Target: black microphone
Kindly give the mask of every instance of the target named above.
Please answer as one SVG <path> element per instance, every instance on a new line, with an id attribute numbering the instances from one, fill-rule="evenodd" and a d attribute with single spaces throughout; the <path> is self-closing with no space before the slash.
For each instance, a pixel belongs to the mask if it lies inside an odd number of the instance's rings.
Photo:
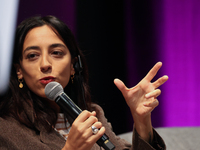
<path id="1" fill-rule="evenodd" d="M 75 120 L 77 117 L 82 111 L 67 95 L 67 94 L 64 93 L 63 88 L 58 82 L 51 82 L 47 84 L 45 88 L 45 94 L 47 98 L 56 102 L 62 109 L 63 110 L 67 113 Z M 101 146 L 106 150 L 114 150 L 115 146 L 110 142 L 108 137 L 105 133 L 96 143 L 100 146 Z"/>

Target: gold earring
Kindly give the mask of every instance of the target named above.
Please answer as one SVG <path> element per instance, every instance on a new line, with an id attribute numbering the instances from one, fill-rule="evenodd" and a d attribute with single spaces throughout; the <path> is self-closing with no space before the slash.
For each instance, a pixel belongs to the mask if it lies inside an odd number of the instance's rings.
<path id="1" fill-rule="evenodd" d="M 18 77 L 19 84 L 19 88 L 23 88 L 23 83 L 22 85 L 23 79 L 19 79 Z"/>
<path id="2" fill-rule="evenodd" d="M 73 82 L 74 77 L 74 73 L 72 76 L 71 74 L 71 79 L 73 85 L 74 80 Z"/>

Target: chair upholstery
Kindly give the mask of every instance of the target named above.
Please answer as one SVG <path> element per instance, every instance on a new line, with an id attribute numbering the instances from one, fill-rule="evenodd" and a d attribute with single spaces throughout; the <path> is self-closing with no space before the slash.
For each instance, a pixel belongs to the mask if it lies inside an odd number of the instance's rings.
<path id="1" fill-rule="evenodd" d="M 200 127 L 174 127 L 172 128 L 155 128 L 155 129 L 163 139 L 165 142 L 167 149 L 168 150 L 200 150 Z M 130 142 L 132 141 L 132 132 L 127 132 L 129 133 L 125 133 L 118 135 L 118 136 Z"/>

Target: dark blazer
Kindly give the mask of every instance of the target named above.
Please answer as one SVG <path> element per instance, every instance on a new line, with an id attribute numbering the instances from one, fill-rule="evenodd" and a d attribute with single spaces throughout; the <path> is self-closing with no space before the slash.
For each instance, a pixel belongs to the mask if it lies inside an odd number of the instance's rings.
<path id="1" fill-rule="evenodd" d="M 48 133 L 41 127 L 37 127 L 38 130 L 39 128 L 39 132 L 31 129 L 22 124 L 21 124 L 13 118 L 11 117 L 5 118 L 7 119 L 0 118 L 0 149 L 3 150 L 36 150 L 60 150 L 64 147 L 65 143 L 65 140 L 60 135 L 60 134 L 53 130 L 52 132 Z M 109 138 L 110 141 L 114 144 L 116 148 L 115 150 L 123 150 L 127 149 L 134 150 L 152 150 L 154 149 L 151 145 L 140 138 L 140 137 L 134 129 L 133 136 L 133 143 L 131 144 L 124 140 L 119 138 L 115 134 L 112 130 L 111 124 L 107 122 L 107 120 L 104 115 L 104 112 L 100 106 L 95 104 L 92 104 L 92 108 L 97 112 L 97 117 L 106 129 L 106 133 Z M 163 141 L 161 137 L 154 131 L 154 142 L 153 146 L 157 149 L 166 149 Z M 96 143 L 92 148 L 92 150 L 100 150 L 100 148 Z M 31 115 L 32 114 L 30 109 L 25 109 L 28 111 L 30 119 L 32 118 Z"/>

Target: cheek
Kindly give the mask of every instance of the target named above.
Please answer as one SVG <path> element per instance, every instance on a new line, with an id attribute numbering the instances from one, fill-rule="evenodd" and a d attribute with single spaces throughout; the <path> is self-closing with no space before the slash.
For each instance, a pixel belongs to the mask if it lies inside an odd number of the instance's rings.
<path id="1" fill-rule="evenodd" d="M 29 69 L 29 71 L 24 72 L 24 80 L 26 84 L 31 91 L 37 95 L 41 97 L 44 97 L 45 99 L 46 96 L 44 91 L 45 85 L 42 85 L 39 81 L 40 76 L 38 75 L 39 73 L 37 71 Z"/>
<path id="2" fill-rule="evenodd" d="M 35 87 L 39 85 L 36 85 L 36 83 L 38 76 L 38 72 L 35 66 L 36 65 L 32 65 L 27 63 L 27 66 L 26 63 L 24 63 L 22 68 L 22 72 L 23 78 L 29 88 L 33 87 L 31 86 L 35 86 Z"/>
<path id="3" fill-rule="evenodd" d="M 37 71 L 34 66 L 33 68 L 31 65 L 26 66 L 25 64 L 22 70 L 22 74 L 24 78 L 25 79 L 29 79 L 30 78 L 34 79 L 36 77 Z"/>
<path id="4" fill-rule="evenodd" d="M 66 64 L 64 68 L 63 66 L 62 69 L 60 66 L 60 69 L 58 71 L 60 75 L 60 82 L 64 89 L 65 85 L 66 87 L 69 82 L 71 74 L 71 64 Z"/>

